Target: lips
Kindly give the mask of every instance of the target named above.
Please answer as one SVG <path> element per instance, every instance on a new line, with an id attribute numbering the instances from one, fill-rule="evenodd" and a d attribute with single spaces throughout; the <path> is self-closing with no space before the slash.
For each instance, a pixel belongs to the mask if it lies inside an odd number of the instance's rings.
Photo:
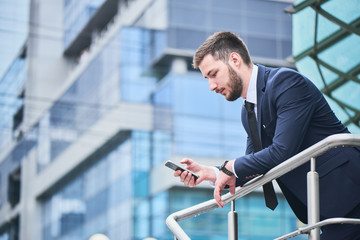
<path id="1" fill-rule="evenodd" d="M 226 89 L 222 88 L 224 89 L 216 90 L 216 93 L 220 93 L 218 94 L 224 95 L 224 90 Z"/>

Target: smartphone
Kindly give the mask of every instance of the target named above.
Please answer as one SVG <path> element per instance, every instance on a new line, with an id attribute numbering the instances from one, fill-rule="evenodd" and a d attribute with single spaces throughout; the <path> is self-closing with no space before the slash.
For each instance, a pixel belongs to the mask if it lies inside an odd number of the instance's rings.
<path id="1" fill-rule="evenodd" d="M 168 160 L 167 162 L 166 160 L 165 166 L 166 166 L 174 170 L 175 171 L 179 170 L 184 171 L 186 171 L 190 173 L 194 176 L 195 180 L 196 181 L 199 177 L 200 176 L 196 174 L 191 171 L 180 166 L 176 164 L 170 160 Z"/>

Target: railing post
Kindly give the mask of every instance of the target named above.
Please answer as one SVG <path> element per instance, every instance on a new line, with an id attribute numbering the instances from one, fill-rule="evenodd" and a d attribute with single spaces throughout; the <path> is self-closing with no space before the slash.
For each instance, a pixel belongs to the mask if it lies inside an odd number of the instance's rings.
<path id="1" fill-rule="evenodd" d="M 232 200 L 231 203 L 231 209 L 229 213 L 228 214 L 228 240 L 237 240 L 238 238 L 238 216 L 236 211 L 235 210 L 235 200 Z"/>
<path id="2" fill-rule="evenodd" d="M 310 226 L 318 222 L 319 222 L 320 218 L 319 199 L 319 176 L 315 169 L 316 167 L 316 161 L 314 157 L 313 158 L 312 156 L 310 166 L 311 164 L 311 168 L 307 175 L 307 186 L 308 216 L 308 225 Z M 314 228 L 316 229 L 311 230 L 308 237 L 309 240 L 320 240 L 320 229 L 318 228 Z"/>

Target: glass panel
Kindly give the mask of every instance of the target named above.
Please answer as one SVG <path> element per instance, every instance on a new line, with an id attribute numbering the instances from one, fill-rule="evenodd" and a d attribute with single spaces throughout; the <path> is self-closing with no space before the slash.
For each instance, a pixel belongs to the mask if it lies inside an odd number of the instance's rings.
<path id="1" fill-rule="evenodd" d="M 340 121 L 344 123 L 345 122 L 348 120 L 348 115 L 345 110 L 341 108 L 335 101 L 331 99 L 326 96 L 325 97 L 331 108 L 339 119 Z"/>
<path id="2" fill-rule="evenodd" d="M 309 0 L 295 0 L 294 6 L 295 4 L 295 6 L 298 5 L 303 2 L 307 1 Z"/>
<path id="3" fill-rule="evenodd" d="M 302 52 L 307 49 L 311 47 L 312 47 L 314 40 L 315 18 L 315 13 L 312 9 L 308 7 L 303 10 L 293 15 L 293 53 L 294 57 L 295 57 Z"/>
<path id="4" fill-rule="evenodd" d="M 332 22 L 326 18 L 319 14 L 318 17 L 318 29 L 317 42 L 323 41 L 326 37 L 328 37 L 332 34 L 341 29 L 340 27 Z M 314 20 L 315 22 L 315 19 Z M 315 29 L 314 30 L 315 32 Z"/>
<path id="5" fill-rule="evenodd" d="M 360 36 L 353 34 L 344 39 L 328 48 L 319 54 L 319 58 L 327 63 L 333 67 L 340 70 L 345 73 L 349 71 L 359 64 L 360 62 L 359 54 L 360 50 Z"/>
<path id="6" fill-rule="evenodd" d="M 330 0 L 332 1 L 328 1 L 321 5 L 321 7 L 335 17 L 342 21 L 346 23 L 350 23 L 358 18 L 360 15 L 359 8 L 360 10 L 360 1 L 356 0 L 347 0 L 345 5 L 343 0 Z"/>
<path id="7" fill-rule="evenodd" d="M 333 91 L 333 96 L 339 99 L 345 103 L 346 104 L 356 109 L 359 108 L 360 98 L 360 87 L 359 83 L 356 83 L 352 81 L 349 81 L 345 83 L 345 84 Z"/>

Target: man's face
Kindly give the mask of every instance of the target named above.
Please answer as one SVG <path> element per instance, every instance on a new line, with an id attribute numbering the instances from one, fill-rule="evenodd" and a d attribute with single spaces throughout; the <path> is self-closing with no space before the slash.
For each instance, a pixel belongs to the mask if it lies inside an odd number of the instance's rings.
<path id="1" fill-rule="evenodd" d="M 199 68 L 203 76 L 208 79 L 209 83 L 210 90 L 225 96 L 226 100 L 230 101 L 234 101 L 240 97 L 243 90 L 243 83 L 241 78 L 238 73 L 234 70 L 232 66 L 226 64 L 220 60 L 215 60 L 211 54 L 207 54 L 204 58 L 200 64 Z"/>

